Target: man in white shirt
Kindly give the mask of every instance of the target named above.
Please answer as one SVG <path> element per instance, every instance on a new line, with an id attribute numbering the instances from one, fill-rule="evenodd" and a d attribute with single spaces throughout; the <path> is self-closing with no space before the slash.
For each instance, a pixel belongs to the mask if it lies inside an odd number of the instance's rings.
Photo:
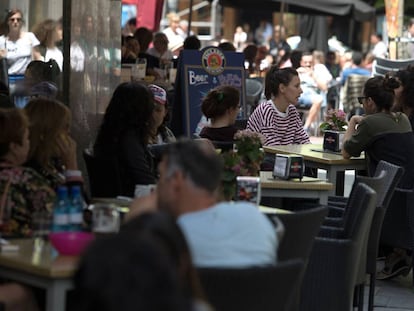
<path id="1" fill-rule="evenodd" d="M 383 39 L 381 34 L 372 34 L 370 40 L 371 44 L 373 47 L 371 52 L 375 57 L 386 58 L 388 51 L 387 45 L 383 42 Z"/>
<path id="2" fill-rule="evenodd" d="M 317 118 L 318 114 L 320 114 L 321 107 L 326 105 L 326 95 L 328 88 L 328 83 L 332 80 L 332 76 L 323 64 L 314 65 L 314 59 L 312 53 L 308 52 L 304 52 L 302 55 L 299 68 L 297 69 L 301 83 L 301 87 L 303 92 L 299 98 L 298 102 L 300 107 L 305 107 L 309 108 L 309 113 L 304 125 L 304 129 L 308 131 L 310 126 Z"/>
<path id="3" fill-rule="evenodd" d="M 137 212 L 153 208 L 154 205 L 174 215 L 188 242 L 192 256 L 193 262 L 197 267 L 239 267 L 275 265 L 278 243 L 275 229 L 267 217 L 260 212 L 255 205 L 245 202 L 224 202 L 218 203 L 218 190 L 220 183 L 222 168 L 221 159 L 216 153 L 212 145 L 202 140 L 185 140 L 170 145 L 159 166 L 160 177 L 158 183 L 156 192 L 148 197 L 135 200 L 131 207 L 131 211 L 129 217 Z"/>

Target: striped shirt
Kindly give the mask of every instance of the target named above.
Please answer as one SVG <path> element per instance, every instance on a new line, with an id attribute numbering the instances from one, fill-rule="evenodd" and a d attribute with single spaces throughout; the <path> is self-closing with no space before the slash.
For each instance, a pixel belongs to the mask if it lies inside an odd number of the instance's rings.
<path id="1" fill-rule="evenodd" d="M 285 113 L 278 111 L 272 101 L 271 100 L 263 102 L 256 108 L 248 120 L 247 129 L 260 133 L 265 137 L 265 146 L 296 144 L 305 144 L 310 143 L 309 137 L 303 127 L 302 121 L 296 109 L 293 105 L 289 105 Z"/>

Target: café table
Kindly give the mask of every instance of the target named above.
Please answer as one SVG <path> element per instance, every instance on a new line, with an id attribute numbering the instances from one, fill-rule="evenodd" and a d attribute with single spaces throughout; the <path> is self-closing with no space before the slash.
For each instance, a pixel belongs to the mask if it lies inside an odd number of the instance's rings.
<path id="1" fill-rule="evenodd" d="M 6 278 L 12 281 L 15 281 L 46 290 L 46 311 L 64 311 L 66 307 L 66 292 L 73 287 L 72 281 L 72 277 L 76 269 L 78 261 L 78 257 L 72 256 L 59 256 L 49 242 L 42 242 L 38 243 L 33 239 L 12 239 L 10 243 L 18 246 L 18 250 L 10 251 L 0 251 L 0 277 Z"/>
<path id="2" fill-rule="evenodd" d="M 334 187 L 332 183 L 316 178 L 304 176 L 302 180 L 296 179 L 285 180 L 274 178 L 271 171 L 261 171 L 260 174 L 261 196 L 285 198 L 317 198 L 321 204 L 326 204 L 330 192 Z"/>
<path id="3" fill-rule="evenodd" d="M 313 168 L 325 169 L 327 173 L 327 180 L 337 187 L 329 191 L 329 195 L 338 195 L 343 196 L 344 192 L 344 172 L 347 170 L 366 170 L 366 162 L 363 154 L 359 157 L 353 157 L 349 159 L 344 159 L 342 154 L 328 151 L 324 151 L 321 144 L 291 144 L 293 145 L 270 146 L 264 146 L 263 148 L 266 153 L 277 154 L 292 154 L 303 155 L 305 166 Z"/>

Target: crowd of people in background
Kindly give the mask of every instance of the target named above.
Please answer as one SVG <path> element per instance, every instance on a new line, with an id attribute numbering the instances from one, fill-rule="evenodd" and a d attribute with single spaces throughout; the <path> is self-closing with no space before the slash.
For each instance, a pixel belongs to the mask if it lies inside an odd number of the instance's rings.
<path id="1" fill-rule="evenodd" d="M 232 143 L 239 128 L 234 125 L 241 109 L 239 89 L 225 84 L 211 89 L 202 100 L 200 111 L 209 121 L 194 140 L 180 140 L 169 127 L 171 109 L 166 86 L 131 81 L 118 84 L 106 103 L 96 139 L 90 142 L 95 156 L 110 160 L 120 171 L 120 195 L 133 198 L 136 185 L 157 184 L 157 190 L 148 196 L 135 200 L 120 234 L 107 240 L 105 245 L 99 240 L 84 254 L 75 277 L 75 295 L 80 308 L 88 309 L 90 304 L 101 310 L 129 309 L 137 301 L 123 300 L 124 307 L 110 295 L 102 295 L 102 280 L 111 280 L 110 289 L 115 288 L 116 294 L 125 298 L 129 290 L 139 290 L 146 279 L 128 276 L 134 287 L 123 290 L 125 283 L 115 268 L 136 269 L 138 276 L 144 270 L 154 274 L 154 289 L 162 283 L 171 310 L 210 310 L 200 289 L 194 267 L 238 267 L 275 265 L 277 261 L 278 238 L 270 221 L 250 203 L 221 202 L 218 193 L 223 166 L 213 144 L 219 141 Z M 22 11 L 16 9 L 7 13 L 4 32 L 0 37 L 0 58 L 6 60 L 9 76 L 22 75 L 25 83 L 11 90 L 4 84 L 0 85 L 0 209 L 1 234 L 5 237 L 31 237 L 33 230 L 33 212 L 42 210 L 51 211 L 59 185 L 75 185 L 83 187 L 84 181 L 79 167 L 78 144 L 71 132 L 74 123 L 87 117 L 83 110 L 94 110 L 86 104 L 72 110 L 59 100 L 63 67 L 62 40 L 62 20 L 47 19 L 34 26 L 31 32 L 25 31 Z M 262 99 L 247 117 L 247 129 L 264 135 L 264 146 L 311 143 L 311 128 L 317 126 L 322 111 L 339 104 L 330 101 L 330 90 L 344 87 L 350 74 L 371 77 L 374 58 L 387 56 L 387 47 L 378 33 L 371 36 L 372 49 L 365 53 L 351 50 L 341 54 L 336 51 L 302 50 L 288 44 L 286 27 L 262 20 L 254 31 L 248 24 L 236 26 L 233 40 L 216 40 L 210 43 L 225 51 L 243 53 L 246 76 L 262 82 L 264 87 Z M 86 15 L 72 22 L 70 67 L 72 71 L 72 81 L 87 104 L 93 97 L 92 86 L 99 85 L 95 64 L 109 77 L 120 77 L 120 64 L 135 63 L 138 58 L 146 58 L 146 74 L 163 80 L 166 66 L 176 64 L 182 49 L 199 50 L 204 45 L 177 13 L 168 13 L 168 27 L 156 33 L 145 27 L 137 27 L 135 18 L 128 20 L 121 32 L 122 47 L 119 54 L 103 36 L 101 47 L 88 41 L 88 35 L 96 26 L 94 16 Z M 414 146 L 413 66 L 400 70 L 392 76 L 370 78 L 364 85 L 360 100 L 366 115 L 351 116 L 342 154 L 345 159 L 369 150 L 368 141 L 384 130 L 401 136 L 394 150 L 403 150 L 408 142 Z M 21 303 L 32 303 L 33 296 L 17 284 L 12 290 Z M 125 252 L 117 258 L 115 267 L 103 261 L 95 267 L 95 263 L 100 256 L 107 256 L 108 252 Z M 410 268 L 410 250 L 395 250 L 391 244 L 389 253 L 398 254 L 405 267 Z M 161 310 L 165 301 L 138 297 L 143 309 L 158 303 Z M 150 147 L 154 145 L 166 145 L 163 158 L 155 159 Z M 12 91 L 28 101 L 19 109 L 9 96 Z M 384 268 L 385 279 L 398 274 L 392 265 Z M 265 158 L 261 168 L 272 170 L 274 159 Z M 380 157 L 395 163 L 390 151 L 384 148 Z M 400 163 L 410 174 L 413 168 L 406 163 L 409 157 Z M 138 256 L 143 262 L 130 262 L 128 256 Z M 407 189 L 414 186 L 411 174 L 407 178 Z M 298 109 L 308 110 L 307 117 L 302 118 Z M 414 36 L 414 20 L 407 29 Z M 0 301 L 5 291 L 0 285 Z M 229 232 L 233 239 L 227 244 Z M 163 229 L 172 234 L 168 238 Z M 88 201 L 86 191 L 83 198 Z M 93 274 L 92 266 L 98 270 Z"/>

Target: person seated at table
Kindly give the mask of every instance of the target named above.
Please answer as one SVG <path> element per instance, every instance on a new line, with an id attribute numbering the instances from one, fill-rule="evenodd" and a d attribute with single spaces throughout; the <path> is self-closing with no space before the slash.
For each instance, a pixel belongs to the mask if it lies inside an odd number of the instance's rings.
<path id="1" fill-rule="evenodd" d="M 309 137 L 303 127 L 301 119 L 294 105 L 298 104 L 298 99 L 302 93 L 300 82 L 297 71 L 292 68 L 286 68 L 280 69 L 276 66 L 272 66 L 265 78 L 265 96 L 267 100 L 258 105 L 249 118 L 247 125 L 247 129 L 260 133 L 265 137 L 264 146 L 296 144 L 305 144 L 310 143 Z"/>
<path id="2" fill-rule="evenodd" d="M 175 142 L 176 139 L 172 131 L 168 128 L 167 124 L 169 121 L 169 111 L 166 91 L 162 87 L 152 84 L 148 85 L 148 87 L 154 96 L 154 104 L 155 106 L 153 111 L 154 127 L 150 139 L 149 144 L 161 144 Z"/>
<path id="3" fill-rule="evenodd" d="M 222 162 L 220 157 L 211 146 L 203 141 L 193 140 L 181 140 L 169 145 L 159 166 L 160 177 L 158 182 L 156 191 L 148 196 L 136 199 L 131 205 L 127 219 L 145 211 L 159 209 L 168 212 L 175 217 L 189 244 L 193 262 L 196 267 L 243 267 L 272 265 L 276 264 L 276 258 L 278 243 L 276 232 L 268 218 L 260 212 L 254 204 L 247 202 L 219 202 L 219 192 L 222 170 Z"/>
<path id="4" fill-rule="evenodd" d="M 190 251 L 188 244 L 183 233 L 172 215 L 166 212 L 158 211 L 143 214 L 130 220 L 122 225 L 120 229 L 121 233 L 129 234 L 131 236 L 140 236 L 144 234 L 150 234 L 157 238 L 157 240 L 167 248 L 167 254 L 173 258 L 174 268 L 179 271 L 180 287 L 186 297 L 193 301 L 194 311 L 199 310 L 197 307 L 203 306 L 207 309 L 200 309 L 207 311 L 209 309 L 205 302 L 204 294 L 197 274 L 192 262 Z"/>
<path id="5" fill-rule="evenodd" d="M 160 66 L 172 60 L 174 55 L 168 47 L 168 43 L 169 43 L 167 36 L 163 33 L 159 32 L 155 34 L 154 33 L 153 46 L 147 50 L 147 54 L 154 56 L 158 58 L 160 62 Z"/>
<path id="6" fill-rule="evenodd" d="M 51 212 L 55 197 L 55 193 L 44 178 L 31 168 L 23 167 L 28 155 L 30 143 L 29 138 L 29 121 L 24 111 L 16 108 L 0 109 L 0 213 L 1 233 L 2 237 L 30 237 L 32 233 L 32 216 L 33 212 L 46 210 Z"/>
<path id="7" fill-rule="evenodd" d="M 414 97 L 414 83 L 413 85 L 414 77 L 414 66 L 408 66 L 407 68 L 398 70 L 395 74 L 396 79 L 400 81 L 400 87 L 394 90 L 395 96 L 395 100 L 392 109 L 395 112 L 400 111 L 406 114 L 410 120 L 411 126 L 414 132 L 414 104 L 412 100 Z"/>
<path id="8" fill-rule="evenodd" d="M 140 51 L 138 57 L 140 58 L 144 58 L 147 60 L 147 71 L 149 70 L 148 69 L 152 69 L 155 67 L 159 67 L 159 60 L 158 58 L 147 53 L 147 51 L 149 47 L 153 40 L 153 35 L 152 31 L 145 27 L 140 27 L 135 31 L 134 36 L 138 41 L 140 47 Z"/>
<path id="9" fill-rule="evenodd" d="M 326 95 L 329 83 L 332 79 L 332 76 L 324 64 L 315 62 L 315 60 L 312 53 L 308 52 L 304 52 L 301 57 L 300 63 L 300 67 L 297 69 L 301 83 L 302 93 L 298 100 L 298 105 L 302 108 L 309 108 L 309 112 L 304 124 L 305 131 L 308 131 L 311 126 L 317 119 L 322 107 L 326 107 Z"/>
<path id="10" fill-rule="evenodd" d="M 209 308 L 198 309 L 196 304 L 200 303 L 195 294 L 192 282 L 196 278 L 186 243 L 178 227 L 174 224 L 174 220 L 166 219 L 157 213 L 143 215 L 133 220 L 120 230 L 119 234 L 96 240 L 91 244 L 81 258 L 78 268 L 74 276 L 74 301 L 72 310 L 83 311 L 147 310 L 162 311 L 209 310 Z M 111 260 L 102 260 L 102 258 L 111 258 Z"/>
<path id="11" fill-rule="evenodd" d="M 156 180 L 156 172 L 151 155 L 148 150 L 148 144 L 153 126 L 154 96 L 146 85 L 135 82 L 126 82 L 119 85 L 115 90 L 103 117 L 103 121 L 98 132 L 94 147 L 94 153 L 96 157 L 112 157 L 118 164 L 120 172 L 120 180 L 122 184 L 122 195 L 133 197 L 134 193 L 135 185 L 140 184 L 144 185 L 149 184 L 155 184 Z"/>
<path id="12" fill-rule="evenodd" d="M 26 165 L 34 169 L 48 181 L 50 186 L 54 189 L 63 184 L 69 185 L 83 185 L 82 172 L 78 169 L 77 154 L 77 144 L 70 134 L 71 118 L 71 112 L 67 106 L 56 100 L 40 97 L 30 100 L 24 109 L 28 116 L 30 125 L 30 148 L 27 160 Z"/>
<path id="13" fill-rule="evenodd" d="M 127 63 L 135 63 L 137 59 L 140 52 L 140 48 L 138 40 L 134 37 L 132 36 L 128 36 L 124 38 L 123 37 L 123 41 L 121 49 L 121 62 L 122 64 Z"/>
<path id="14" fill-rule="evenodd" d="M 199 50 L 201 47 L 201 42 L 196 35 L 190 35 L 184 40 L 183 47 L 184 50 Z"/>
<path id="15" fill-rule="evenodd" d="M 202 138 L 206 138 L 213 141 L 230 142 L 234 141 L 234 135 L 239 129 L 234 125 L 237 117 L 240 111 L 240 94 L 238 89 L 232 86 L 222 85 L 210 90 L 204 98 L 202 102 L 201 109 L 205 117 L 210 120 L 210 124 L 203 127 L 199 135 Z"/>
<path id="16" fill-rule="evenodd" d="M 366 116 L 354 115 L 350 120 L 344 138 L 342 152 L 343 157 L 347 159 L 353 156 L 359 156 L 363 150 L 368 160 L 368 174 L 372 174 L 381 159 L 404 168 L 404 173 L 398 187 L 410 190 L 414 188 L 414 136 L 409 119 L 403 112 L 391 112 L 394 100 L 394 91 L 400 87 L 400 82 L 394 77 L 371 77 L 364 85 L 363 96 L 358 98 L 365 111 Z M 384 268 L 378 276 L 381 279 L 389 279 L 403 273 L 408 273 L 411 268 L 411 251 L 399 247 L 388 253 Z M 398 225 L 403 233 L 405 226 L 411 232 L 408 215 L 401 218 L 396 213 L 405 215 L 405 211 L 401 212 L 406 203 L 401 203 L 398 199 L 399 193 L 395 192 L 385 215 L 382 231 L 382 241 L 384 236 L 394 236 L 392 225 L 386 225 L 393 220 L 389 217 L 398 217 Z M 400 203 L 394 206 L 394 200 Z M 386 245 L 392 249 L 395 245 Z"/>

